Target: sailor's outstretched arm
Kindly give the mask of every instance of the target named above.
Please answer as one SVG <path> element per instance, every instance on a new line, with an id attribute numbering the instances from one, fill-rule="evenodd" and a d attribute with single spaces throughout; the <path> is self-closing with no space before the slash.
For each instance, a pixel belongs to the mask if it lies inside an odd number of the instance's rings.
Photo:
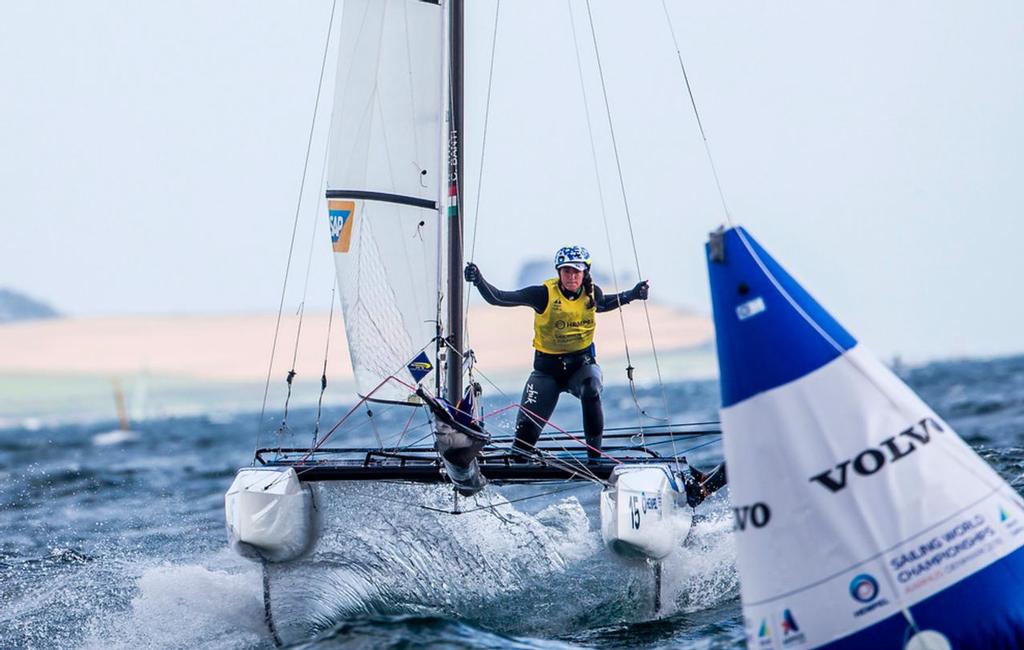
<path id="1" fill-rule="evenodd" d="M 538 313 L 542 313 L 547 307 L 548 290 L 543 286 L 530 286 L 517 290 L 506 291 L 495 288 L 484 279 L 478 267 L 472 263 L 467 263 L 465 270 L 465 279 L 476 286 L 480 294 L 488 304 L 499 306 L 530 306 Z"/>
<path id="2" fill-rule="evenodd" d="M 614 310 L 637 299 L 646 300 L 649 294 L 649 289 L 648 282 L 645 280 L 639 283 L 632 289 L 616 294 L 607 295 L 602 292 L 600 288 L 595 285 L 595 301 L 598 313 Z"/>

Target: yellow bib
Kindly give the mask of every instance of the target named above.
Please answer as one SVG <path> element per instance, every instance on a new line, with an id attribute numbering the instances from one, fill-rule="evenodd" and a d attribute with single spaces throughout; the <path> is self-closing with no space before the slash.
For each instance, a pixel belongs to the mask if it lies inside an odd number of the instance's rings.
<path id="1" fill-rule="evenodd" d="M 584 350 L 592 344 L 594 335 L 596 306 L 587 308 L 588 298 L 583 292 L 577 299 L 569 299 L 564 296 L 559 288 L 557 278 L 546 280 L 544 284 L 548 291 L 548 302 L 544 313 L 535 314 L 534 321 L 535 334 L 533 345 L 539 351 L 550 354 L 564 354 Z"/>

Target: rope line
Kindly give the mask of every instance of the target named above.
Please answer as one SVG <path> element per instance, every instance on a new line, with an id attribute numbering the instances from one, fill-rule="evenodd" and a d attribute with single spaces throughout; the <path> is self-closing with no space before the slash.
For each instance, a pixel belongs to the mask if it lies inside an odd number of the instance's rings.
<path id="1" fill-rule="evenodd" d="M 639 281 L 643 281 L 644 277 L 641 267 L 629 206 L 628 195 L 625 185 L 620 156 L 612 118 L 605 79 L 593 19 L 590 1 L 587 0 L 586 5 L 589 24 L 601 86 L 602 93 L 619 183 L 621 195 L 637 273 Z M 642 305 L 648 330 L 655 367 L 663 403 L 665 416 L 662 420 L 667 420 L 670 412 L 656 345 L 648 307 L 646 299 Z M 640 408 L 631 369 L 630 368 L 628 377 L 633 398 L 638 407 L 643 414 L 653 418 L 644 409 Z"/>
<path id="2" fill-rule="evenodd" d="M 482 420 L 512 409 L 514 408 L 518 408 L 537 420 L 539 422 L 550 425 L 557 430 L 579 442 L 586 448 L 592 449 L 602 455 L 606 455 L 602 451 L 592 447 L 569 434 L 566 430 L 562 429 L 553 423 L 538 416 L 525 407 L 518 403 L 513 403 L 508 405 L 481 417 Z M 543 456 L 547 451 L 538 448 L 534 445 L 531 445 L 535 451 Z M 596 480 L 599 480 L 584 466 L 581 470 L 591 476 Z M 458 354 L 450 344 L 451 343 L 446 342 L 449 348 L 449 351 Z M 515 453 L 522 454 L 521 450 L 513 448 L 510 449 Z M 481 376 L 490 383 L 494 385 L 488 378 L 481 373 Z M 456 410 L 465 414 L 465 412 L 459 410 L 455 405 L 451 407 Z M 621 462 L 609 456 L 607 456 L 616 462 Z M 568 449 L 563 446 L 563 450 L 568 451 Z M 471 416 L 473 414 L 466 414 Z"/>
<path id="3" fill-rule="evenodd" d="M 325 347 L 324 358 L 321 381 L 321 389 L 319 394 L 315 421 L 311 444 L 315 444 L 319 432 L 323 399 L 327 385 L 327 370 L 334 310 L 335 306 L 336 289 L 332 286 L 331 299 L 331 308 L 329 312 L 329 319 Z"/>
<path id="4" fill-rule="evenodd" d="M 583 73 L 582 62 L 572 6 L 572 0 L 565 0 L 569 11 L 571 28 L 586 122 L 588 135 L 590 140 L 592 159 L 606 241 L 608 248 L 609 263 L 612 273 L 613 284 L 616 294 L 620 292 L 611 236 L 600 173 L 592 124 Z M 621 307 L 616 310 L 619 318 L 627 366 L 627 375 L 632 383 L 631 377 L 633 368 L 623 312 Z M 637 424 L 641 432 L 641 439 L 643 439 L 643 413 L 634 391 L 634 403 L 637 415 Z"/>
<path id="5" fill-rule="evenodd" d="M 662 6 L 673 42 L 684 81 L 702 140 L 705 151 L 717 190 L 727 222 L 732 226 L 732 218 L 720 180 L 718 172 L 702 122 L 692 89 L 685 67 L 671 17 L 667 8 L 666 1 L 662 0 Z"/>
<path id="6" fill-rule="evenodd" d="M 256 435 L 256 449 L 260 446 L 259 442 L 264 419 L 273 367 L 287 287 L 304 188 L 308 172 L 308 168 L 316 122 L 323 85 L 324 75 L 336 10 L 337 0 L 333 0 L 332 4 L 321 65 L 318 83 L 309 133 L 303 169 L 295 212 L 279 306 L 276 321 L 264 393 Z"/>
<path id="7" fill-rule="evenodd" d="M 859 372 L 869 384 L 875 387 L 897 412 L 902 412 L 900 406 L 881 388 L 870 374 L 846 354 L 846 350 L 817 323 L 797 302 L 782 285 L 770 270 L 753 247 L 741 229 L 736 230 L 742 244 L 760 269 L 776 289 L 804 321 Z M 701 135 L 705 150 L 729 227 L 735 228 L 728 208 L 715 164 L 688 77 L 669 12 L 664 0 L 662 5 L 673 41 L 684 80 Z M 892 582 L 892 577 L 886 574 L 886 581 L 896 595 L 897 603 L 906 621 L 913 630 L 917 631 L 917 625 L 909 608 L 899 591 Z M 881 547 L 879 533 L 869 525 L 865 528 L 877 547 Z M 860 513 L 862 521 L 866 522 L 870 521 Z"/>
<path id="8" fill-rule="evenodd" d="M 493 79 L 495 57 L 501 0 L 497 0 L 495 9 L 489 67 L 482 136 L 473 219 L 473 232 L 469 260 L 475 259 L 475 252 L 479 220 L 479 213 L 485 157 Z M 464 321 L 468 335 L 468 319 L 470 300 L 472 296 L 472 291 L 466 290 Z"/>

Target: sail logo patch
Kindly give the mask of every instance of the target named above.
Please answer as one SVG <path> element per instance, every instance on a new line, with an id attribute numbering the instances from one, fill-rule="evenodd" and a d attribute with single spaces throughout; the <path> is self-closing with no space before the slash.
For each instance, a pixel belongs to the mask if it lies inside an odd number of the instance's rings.
<path id="1" fill-rule="evenodd" d="M 407 365 L 408 370 L 416 382 L 420 382 L 425 377 L 432 371 L 433 366 L 426 352 L 421 352 L 416 358 Z"/>
<path id="2" fill-rule="evenodd" d="M 355 210 L 355 201 L 329 200 L 328 207 L 332 248 L 335 253 L 347 253 L 350 249 Z"/>
<path id="3" fill-rule="evenodd" d="M 733 508 L 734 524 L 734 530 L 745 531 L 748 525 L 758 528 L 762 528 L 768 524 L 771 518 L 771 514 L 770 509 L 766 503 L 758 502 L 751 505 L 738 506 Z"/>
<path id="4" fill-rule="evenodd" d="M 879 608 L 884 607 L 890 603 L 886 598 L 879 598 L 880 589 L 877 581 L 871 574 L 863 573 L 855 576 L 851 581 L 849 588 L 849 593 L 852 599 L 866 606 L 858 609 L 853 613 L 854 617 L 860 617 Z"/>
<path id="5" fill-rule="evenodd" d="M 806 635 L 802 633 L 791 610 L 787 608 L 783 610 L 781 627 L 783 636 L 782 646 L 787 646 L 801 644 L 806 641 Z"/>
<path id="6" fill-rule="evenodd" d="M 926 585 L 943 576 L 948 576 L 988 552 L 1001 543 L 997 530 L 987 523 L 985 516 L 976 512 L 972 517 L 959 520 L 951 527 L 928 539 L 919 542 L 889 559 L 889 563 L 899 583 L 906 585 L 905 593 L 909 593 Z"/>
<path id="7" fill-rule="evenodd" d="M 766 306 L 762 297 L 757 297 L 741 304 L 736 307 L 736 313 L 739 320 L 743 321 L 753 317 L 765 311 L 766 310 Z"/>
<path id="8" fill-rule="evenodd" d="M 790 609 L 784 609 L 783 616 L 782 629 L 784 634 L 788 635 L 794 633 L 799 632 L 799 627 L 796 622 L 795 618 L 792 614 Z"/>
<path id="9" fill-rule="evenodd" d="M 811 477 L 809 481 L 816 482 L 834 494 L 847 487 L 850 474 L 849 469 L 851 465 L 855 474 L 866 477 L 872 475 L 884 468 L 888 464 L 892 464 L 930 442 L 932 433 L 945 431 L 942 425 L 932 418 L 925 417 L 911 427 L 882 441 L 877 448 L 868 448 L 856 454 L 853 458 L 844 460 L 831 468 Z"/>
<path id="10" fill-rule="evenodd" d="M 1015 536 L 1024 531 L 1024 527 L 1018 518 L 1009 512 L 1000 504 L 998 508 L 999 516 L 999 520 L 1012 536 Z"/>
<path id="11" fill-rule="evenodd" d="M 877 597 L 879 590 L 877 581 L 870 574 L 859 574 L 853 578 L 850 584 L 850 595 L 857 601 L 863 603 L 868 603 L 872 601 Z"/>

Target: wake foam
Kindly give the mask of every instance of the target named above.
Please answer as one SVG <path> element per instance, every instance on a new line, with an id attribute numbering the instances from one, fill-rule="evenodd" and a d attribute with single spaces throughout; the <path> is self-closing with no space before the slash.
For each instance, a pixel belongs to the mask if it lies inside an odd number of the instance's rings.
<path id="1" fill-rule="evenodd" d="M 264 620 L 259 566 L 234 558 L 232 553 L 225 551 L 216 555 L 215 563 L 228 565 L 228 569 L 215 569 L 195 564 L 139 567 L 128 611 L 102 611 L 89 623 L 83 647 L 92 649 L 125 648 L 166 648 L 199 647 L 244 648 L 272 647 Z"/>
<path id="2" fill-rule="evenodd" d="M 596 487 L 555 485 L 490 488 L 473 499 L 461 501 L 464 514 L 453 515 L 451 489 L 438 486 L 354 483 L 321 485 L 316 495 L 323 522 L 323 535 L 309 557 L 295 563 L 269 566 L 273 618 L 283 639 L 299 639 L 334 628 L 339 622 L 355 618 L 405 615 L 446 617 L 462 620 L 504 633 L 555 636 L 590 627 L 644 620 L 680 611 L 696 611 L 736 597 L 738 590 L 728 506 L 724 498 L 708 500 L 716 508 L 688 537 L 684 547 L 669 557 L 663 567 L 662 610 L 656 614 L 653 565 L 647 561 L 625 560 L 606 550 L 600 536 Z M 560 490 L 568 490 L 522 502 L 513 502 L 529 493 Z"/>

